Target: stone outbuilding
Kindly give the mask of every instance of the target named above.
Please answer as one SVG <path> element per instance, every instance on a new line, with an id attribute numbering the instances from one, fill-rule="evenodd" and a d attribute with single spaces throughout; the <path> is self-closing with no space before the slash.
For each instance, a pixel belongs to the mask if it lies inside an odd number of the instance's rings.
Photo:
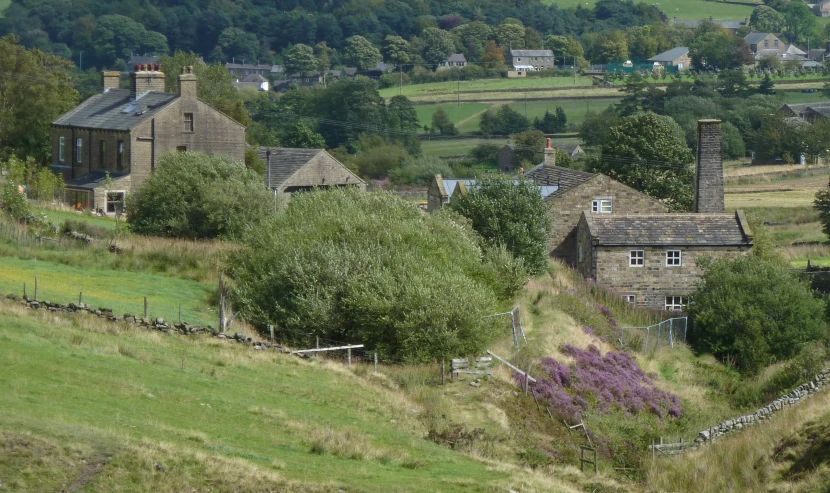
<path id="1" fill-rule="evenodd" d="M 122 210 L 125 196 L 146 181 L 161 156 L 168 152 L 192 151 L 221 156 L 240 162 L 244 161 L 246 130 L 244 126 L 197 97 L 197 78 L 190 67 L 184 67 L 179 79 L 178 92 L 165 93 L 165 76 L 157 65 L 140 65 L 130 75 L 130 89 L 120 89 L 120 72 L 106 72 L 102 73 L 103 91 L 91 97 L 53 122 L 51 143 L 53 164 L 52 169 L 63 177 L 66 184 L 66 201 L 73 206 L 113 214 Z M 106 179 L 108 173 L 110 178 L 109 185 Z"/>
<path id="2" fill-rule="evenodd" d="M 259 151 L 260 159 L 266 164 L 266 181 L 268 188 L 276 194 L 290 194 L 301 191 L 307 191 L 318 188 L 356 187 L 362 190 L 366 190 L 366 183 L 358 176 L 323 149 L 286 148 L 274 147 L 260 147 Z"/>
<path id="3" fill-rule="evenodd" d="M 675 67 L 679 70 L 685 70 L 691 68 L 691 60 L 688 47 L 677 47 L 658 54 L 646 60 L 656 65 L 667 67 Z"/>

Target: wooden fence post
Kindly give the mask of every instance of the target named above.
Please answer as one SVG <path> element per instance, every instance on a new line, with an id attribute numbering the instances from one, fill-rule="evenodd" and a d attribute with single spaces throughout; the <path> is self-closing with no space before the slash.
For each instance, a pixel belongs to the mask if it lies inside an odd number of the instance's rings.
<path id="1" fill-rule="evenodd" d="M 81 291 L 79 294 L 79 305 L 80 305 L 84 302 L 82 301 L 83 299 L 83 294 Z"/>
<path id="2" fill-rule="evenodd" d="M 182 321 L 182 306 L 183 305 L 179 304 L 178 317 L 178 322 L 181 323 Z"/>
<path id="3" fill-rule="evenodd" d="M 441 366 L 441 385 L 444 385 L 445 383 L 445 361 L 446 360 L 442 359 Z"/>
<path id="4" fill-rule="evenodd" d="M 39 284 L 38 277 L 35 277 L 35 281 L 34 300 L 37 301 L 38 299 L 38 292 Z"/>
<path id="5" fill-rule="evenodd" d="M 378 369 L 377 370 L 378 364 L 378 359 L 376 351 L 374 354 L 374 372 L 377 373 Z"/>
<path id="6" fill-rule="evenodd" d="M 148 319 L 148 299 L 145 295 L 144 300 L 144 319 Z"/>
<path id="7" fill-rule="evenodd" d="M 351 361 L 352 359 L 351 357 L 352 353 L 351 348 L 350 346 L 347 350 L 348 366 L 351 367 Z"/>
<path id="8" fill-rule="evenodd" d="M 27 289 L 26 282 L 24 282 L 23 285 L 23 298 L 26 299 L 27 297 Z"/>

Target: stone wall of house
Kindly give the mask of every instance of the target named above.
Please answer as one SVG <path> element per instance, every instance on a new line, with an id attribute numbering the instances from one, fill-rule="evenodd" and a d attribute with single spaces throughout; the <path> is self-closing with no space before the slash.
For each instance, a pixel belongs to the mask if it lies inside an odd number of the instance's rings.
<path id="1" fill-rule="evenodd" d="M 116 172 L 130 172 L 130 137 L 128 132 L 80 129 L 67 127 L 53 127 L 51 139 L 53 152 L 53 164 L 70 167 L 62 169 L 65 180 L 73 180 L 72 166 L 74 166 L 74 178 L 78 178 L 92 171 L 99 170 L 106 170 Z M 77 155 L 76 151 L 77 139 L 82 139 L 82 160 L 80 164 L 76 162 Z M 123 143 L 124 149 L 121 161 L 121 166 L 118 165 L 118 144 Z M 60 160 L 60 137 L 64 138 L 63 161 Z"/>
<path id="2" fill-rule="evenodd" d="M 598 175 L 588 181 L 557 196 L 548 199 L 548 209 L 552 224 L 549 248 L 552 256 L 559 258 L 573 265 L 577 262 L 576 228 L 583 211 L 591 211 L 593 199 L 612 199 L 613 214 L 663 213 L 668 211 L 667 207 L 659 201 L 603 175 Z"/>
<path id="3" fill-rule="evenodd" d="M 514 171 L 514 156 L 515 154 L 513 149 L 507 146 L 504 146 L 498 151 L 497 156 L 497 164 L 498 168 L 501 172 L 510 173 Z"/>
<path id="4" fill-rule="evenodd" d="M 365 191 L 367 185 L 338 161 L 326 153 L 321 152 L 289 179 L 280 186 L 279 193 L 292 192 L 296 190 L 309 189 L 313 187 L 330 187 L 353 186 Z"/>
<path id="5" fill-rule="evenodd" d="M 156 161 L 165 153 L 180 149 L 227 157 L 235 161 L 243 162 L 245 157 L 245 127 L 200 100 L 181 98 L 172 103 L 155 117 Z M 193 119 L 194 132 L 185 131 L 184 113 L 193 113 Z"/>
<path id="6" fill-rule="evenodd" d="M 637 305 L 657 309 L 665 308 L 665 297 L 670 296 L 688 296 L 694 289 L 695 284 L 702 272 L 697 263 L 703 257 L 713 258 L 734 257 L 749 251 L 750 247 L 706 247 L 696 246 L 673 247 L 669 246 L 651 247 L 646 246 L 616 247 L 592 245 L 587 228 L 580 228 L 578 242 L 583 254 L 583 261 L 578 263 L 578 271 L 587 278 L 593 278 L 598 283 L 622 295 L 635 295 Z M 681 266 L 666 266 L 666 250 L 681 250 Z M 630 266 L 630 254 L 631 250 L 644 250 L 645 261 L 643 266 Z"/>
<path id="7" fill-rule="evenodd" d="M 107 213 L 107 205 L 106 200 L 107 188 L 105 184 L 93 190 L 92 197 L 92 202 L 90 205 L 93 210 L 100 210 Z M 111 192 L 125 192 L 125 199 L 127 194 L 132 190 L 131 180 L 131 176 L 127 175 L 116 179 L 112 179 L 112 185 Z"/>

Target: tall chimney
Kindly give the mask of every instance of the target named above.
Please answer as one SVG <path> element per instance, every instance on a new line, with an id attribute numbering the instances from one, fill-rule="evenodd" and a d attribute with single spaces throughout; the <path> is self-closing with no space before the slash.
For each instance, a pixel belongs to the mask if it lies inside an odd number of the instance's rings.
<path id="1" fill-rule="evenodd" d="M 553 148 L 551 138 L 546 138 L 546 146 L 544 150 L 544 160 L 543 162 L 544 166 L 556 166 L 556 148 Z"/>
<path id="2" fill-rule="evenodd" d="M 197 77 L 193 72 L 193 66 L 184 66 L 179 77 L 179 96 L 183 99 L 190 99 L 195 100 L 197 97 Z"/>
<path id="3" fill-rule="evenodd" d="M 165 86 L 165 75 L 160 69 L 159 64 L 139 64 L 134 67 L 135 69 L 131 76 L 130 97 L 134 100 L 140 97 L 149 91 L 164 92 Z"/>
<path id="4" fill-rule="evenodd" d="M 721 213 L 725 212 L 724 195 L 723 164 L 722 159 L 722 129 L 720 120 L 698 120 L 698 136 L 697 159 L 695 179 L 694 213 Z"/>
<path id="5" fill-rule="evenodd" d="M 118 89 L 120 86 L 120 72 L 114 71 L 103 71 L 102 74 L 102 82 L 103 92 L 106 92 L 111 89 Z"/>

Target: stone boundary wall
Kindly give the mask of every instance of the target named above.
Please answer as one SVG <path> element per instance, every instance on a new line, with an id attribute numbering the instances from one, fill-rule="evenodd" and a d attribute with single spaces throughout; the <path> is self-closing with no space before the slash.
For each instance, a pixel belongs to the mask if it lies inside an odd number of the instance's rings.
<path id="1" fill-rule="evenodd" d="M 111 309 L 103 308 L 93 308 L 89 305 L 84 303 L 70 303 L 65 305 L 46 301 L 36 301 L 27 297 L 23 298 L 17 295 L 11 294 L 4 297 L 9 301 L 23 305 L 35 310 L 41 309 L 50 312 L 68 314 L 85 313 L 115 323 L 131 324 L 143 329 L 186 335 L 206 334 L 215 338 L 250 346 L 255 350 L 274 350 L 286 353 L 292 352 L 279 344 L 273 344 L 269 342 L 259 341 L 238 333 L 223 333 L 209 325 L 205 327 L 196 325 L 191 325 L 185 322 L 177 323 L 170 323 L 161 318 L 155 318 L 145 319 L 136 315 L 126 314 L 120 316 L 114 315 Z"/>
<path id="2" fill-rule="evenodd" d="M 774 401 L 751 414 L 727 420 L 709 429 L 701 431 L 695 441 L 696 445 L 712 442 L 716 438 L 720 438 L 729 434 L 766 421 L 786 407 L 794 405 L 811 397 L 830 383 L 830 369 L 821 372 L 809 382 L 800 385 L 790 392 L 783 395 Z"/>

